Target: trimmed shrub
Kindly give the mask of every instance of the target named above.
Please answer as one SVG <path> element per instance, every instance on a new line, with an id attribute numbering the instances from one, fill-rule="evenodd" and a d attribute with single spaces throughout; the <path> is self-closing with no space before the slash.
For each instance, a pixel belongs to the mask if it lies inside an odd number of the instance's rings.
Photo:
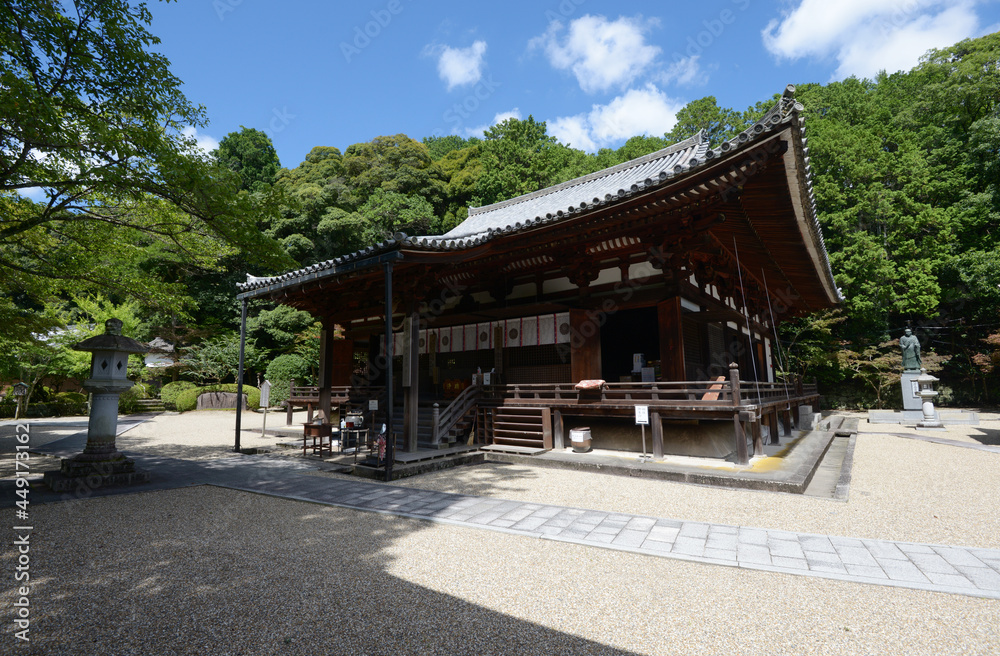
<path id="1" fill-rule="evenodd" d="M 189 389 L 182 391 L 177 397 L 175 403 L 177 410 L 183 412 L 197 409 L 197 400 L 200 395 L 209 392 L 226 392 L 237 393 L 237 384 L 233 383 L 227 383 Z M 259 409 L 260 391 L 256 386 L 243 385 L 243 391 L 247 396 L 247 405 L 249 409 L 254 410 Z"/>
<path id="2" fill-rule="evenodd" d="M 309 376 L 310 372 L 309 363 L 301 356 L 294 354 L 285 354 L 277 357 L 269 364 L 266 370 L 266 378 L 272 385 L 271 389 L 270 400 L 271 405 L 277 405 L 288 399 L 290 394 L 289 382 L 292 378 L 299 382 Z"/>
<path id="3" fill-rule="evenodd" d="M 78 404 L 87 402 L 87 395 L 79 392 L 61 392 L 56 394 L 54 400 L 59 403 Z"/>
<path id="4" fill-rule="evenodd" d="M 176 409 L 176 402 L 177 398 L 183 391 L 196 388 L 198 386 L 194 383 L 189 381 L 178 381 L 165 384 L 160 391 L 160 399 L 168 409 Z"/>
<path id="5" fill-rule="evenodd" d="M 148 389 L 146 385 L 138 382 L 119 396 L 119 414 L 133 414 L 141 412 L 145 410 L 137 404 L 139 399 L 149 398 Z"/>

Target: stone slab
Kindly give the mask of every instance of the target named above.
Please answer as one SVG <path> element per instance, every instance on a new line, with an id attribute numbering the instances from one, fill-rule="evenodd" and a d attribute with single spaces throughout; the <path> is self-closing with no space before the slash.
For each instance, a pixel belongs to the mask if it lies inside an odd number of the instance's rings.
<path id="1" fill-rule="evenodd" d="M 44 472 L 43 481 L 53 492 L 75 492 L 83 490 L 90 491 L 103 488 L 146 484 L 150 481 L 150 472 L 141 470 L 128 472 L 105 475 L 92 474 L 87 476 L 68 476 L 59 471 Z"/>
<path id="2" fill-rule="evenodd" d="M 903 401 L 903 407 L 905 411 L 920 411 L 922 407 L 922 401 L 917 392 L 919 388 L 916 379 L 922 374 L 918 371 L 916 372 L 902 372 L 900 381 Z"/>

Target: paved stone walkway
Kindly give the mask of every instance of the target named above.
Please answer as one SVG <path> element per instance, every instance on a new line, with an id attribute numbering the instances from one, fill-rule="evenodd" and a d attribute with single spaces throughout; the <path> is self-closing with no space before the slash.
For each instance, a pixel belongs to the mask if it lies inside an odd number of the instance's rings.
<path id="1" fill-rule="evenodd" d="M 361 480 L 315 475 L 324 463 L 309 460 L 261 456 L 195 461 L 130 454 L 137 466 L 151 471 L 151 483 L 131 488 L 114 488 L 59 495 L 40 488 L 32 488 L 32 504 L 207 484 L 280 497 L 577 544 L 711 564 L 864 583 L 1000 599 L 1000 550 L 851 538 L 631 515 L 406 488 Z M 58 456 L 78 451 L 86 433 L 54 441 L 36 450 Z M 14 481 L 1 481 L 0 507 L 14 505 Z"/>
<path id="2" fill-rule="evenodd" d="M 1000 550 L 972 548 L 850 538 L 630 515 L 461 495 L 319 476 L 298 476 L 227 487 L 282 497 L 559 541 L 712 564 L 856 582 L 1000 599 Z"/>

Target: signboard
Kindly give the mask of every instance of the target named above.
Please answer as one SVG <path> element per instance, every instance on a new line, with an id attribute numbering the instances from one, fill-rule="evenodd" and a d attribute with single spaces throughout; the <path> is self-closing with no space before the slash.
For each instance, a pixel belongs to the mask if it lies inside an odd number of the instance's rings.
<path id="1" fill-rule="evenodd" d="M 271 383 L 268 381 L 266 379 L 260 387 L 260 398 L 259 403 L 260 407 L 267 408 L 270 404 L 269 399 L 271 388 Z"/>
<path id="2" fill-rule="evenodd" d="M 646 405 L 636 405 L 635 408 L 636 425 L 649 425 L 649 407 Z"/>
<path id="3" fill-rule="evenodd" d="M 378 403 L 379 403 L 377 399 L 370 399 L 368 402 L 368 409 L 371 411 L 377 411 L 378 409 Z"/>
<path id="4" fill-rule="evenodd" d="M 639 373 L 645 365 L 645 355 L 642 353 L 634 353 L 633 356 L 633 364 L 632 373 Z"/>
<path id="5" fill-rule="evenodd" d="M 19 397 L 25 396 L 28 389 L 28 385 L 22 382 L 19 382 L 13 385 L 13 392 L 14 396 Z"/>
<path id="6" fill-rule="evenodd" d="M 491 372 L 487 372 L 483 374 L 484 378 L 484 385 L 488 386 L 492 384 L 492 376 Z"/>

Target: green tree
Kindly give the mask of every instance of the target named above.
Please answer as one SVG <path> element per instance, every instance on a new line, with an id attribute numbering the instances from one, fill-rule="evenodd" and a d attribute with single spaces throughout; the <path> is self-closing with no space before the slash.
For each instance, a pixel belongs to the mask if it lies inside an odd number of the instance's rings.
<path id="1" fill-rule="evenodd" d="M 707 96 L 690 102 L 677 113 L 677 121 L 674 127 L 665 136 L 669 143 L 679 142 L 692 136 L 702 129 L 705 133 L 705 139 L 713 146 L 731 138 L 747 127 L 744 120 L 743 115 L 731 109 L 719 107 L 715 96 Z"/>
<path id="2" fill-rule="evenodd" d="M 281 168 L 279 159 L 270 137 L 260 130 L 241 126 L 240 131 L 229 133 L 219 142 L 219 146 L 213 153 L 220 163 L 239 175 L 241 182 L 240 189 L 250 191 L 264 191 L 274 184 L 278 172 Z"/>
<path id="3" fill-rule="evenodd" d="M 278 269 L 289 262 L 276 243 L 263 238 L 254 227 L 258 218 L 277 209 L 267 200 L 240 195 L 237 177 L 200 152 L 185 128 L 205 126 L 204 112 L 185 98 L 164 57 L 152 51 L 159 41 L 146 30 L 151 17 L 145 3 L 122 0 L 77 0 L 71 13 L 55 0 L 25 0 L 0 6 L 0 37 L 5 55 L 0 59 L 0 292 L 0 322 L 23 338 L 39 327 L 30 314 L 55 295 L 98 288 L 165 306 L 176 302 L 182 288 L 151 274 L 141 265 L 147 254 L 137 255 L 137 243 L 199 253 L 206 260 L 219 241 L 247 249 L 261 262 Z M 36 203 L 23 195 L 33 188 L 45 198 Z M 166 212 L 160 201 L 176 211 Z"/>
<path id="4" fill-rule="evenodd" d="M 482 141 L 474 136 L 467 139 L 456 135 L 446 135 L 444 136 L 431 136 L 422 138 L 422 142 L 427 148 L 432 160 L 437 161 L 441 159 L 453 151 L 465 149 Z"/>
<path id="5" fill-rule="evenodd" d="M 375 243 L 390 238 L 395 232 L 403 232 L 409 235 L 439 234 L 440 230 L 440 220 L 434 213 L 433 207 L 422 196 L 408 195 L 377 188 L 358 212 L 362 220 L 362 237 L 365 243 Z"/>
<path id="6" fill-rule="evenodd" d="M 551 155 L 557 144 L 555 137 L 547 135 L 546 122 L 537 122 L 531 115 L 525 120 L 509 118 L 485 131 L 485 139 L 481 145 L 480 160 L 483 170 L 477 181 L 476 192 L 478 204 L 483 205 L 494 203 L 538 190 L 552 184 L 561 166 Z"/>
<path id="7" fill-rule="evenodd" d="M 392 136 L 379 136 L 369 142 L 354 144 L 346 149 L 343 160 L 345 171 L 350 180 L 349 185 L 356 197 L 359 205 L 367 201 L 376 189 L 407 195 L 420 195 L 436 206 L 443 200 L 444 185 L 438 169 L 433 166 L 427 146 L 402 134 Z"/>
<path id="8" fill-rule="evenodd" d="M 203 383 L 221 383 L 230 377 L 235 380 L 238 374 L 240 338 L 238 334 L 226 334 L 209 339 L 184 349 L 180 362 L 186 369 L 182 375 Z M 262 370 L 263 358 L 253 339 L 247 339 L 245 343 L 244 356 L 245 370 Z"/>

